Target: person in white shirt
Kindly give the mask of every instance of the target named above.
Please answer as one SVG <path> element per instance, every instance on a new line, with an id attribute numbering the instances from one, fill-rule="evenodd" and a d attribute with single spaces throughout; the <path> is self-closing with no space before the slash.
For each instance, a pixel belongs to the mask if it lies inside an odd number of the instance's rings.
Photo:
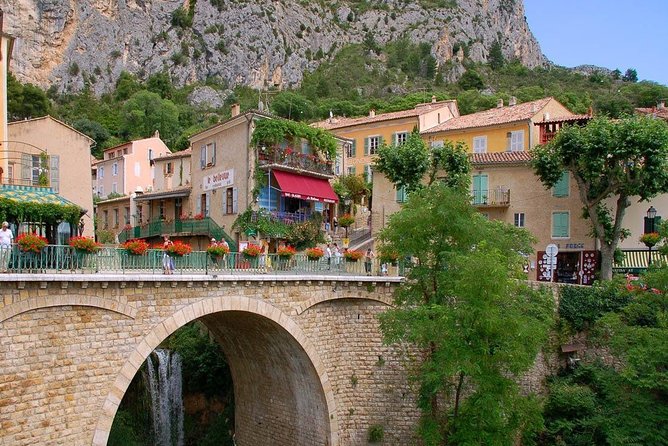
<path id="1" fill-rule="evenodd" d="M 9 226 L 8 222 L 2 222 L 2 227 L 0 230 L 0 266 L 3 272 L 7 272 L 7 270 L 11 254 L 11 246 L 13 242 L 13 234 Z"/>

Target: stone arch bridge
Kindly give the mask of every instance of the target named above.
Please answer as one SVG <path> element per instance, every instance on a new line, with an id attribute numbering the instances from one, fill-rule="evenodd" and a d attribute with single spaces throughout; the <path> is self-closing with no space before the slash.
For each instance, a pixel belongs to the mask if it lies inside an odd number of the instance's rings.
<path id="1" fill-rule="evenodd" d="M 240 446 L 285 445 L 319 445 L 338 446 L 367 444 L 368 427 L 382 425 L 385 433 L 384 444 L 409 444 L 418 415 L 403 373 L 398 352 L 382 344 L 376 315 L 388 307 L 399 279 L 388 277 L 274 276 L 268 275 L 246 276 L 62 275 L 8 274 L 0 283 L 0 445 L 105 445 L 115 413 L 131 380 L 149 354 L 169 335 L 190 321 L 199 320 L 211 331 L 228 358 L 234 382 L 236 442 Z"/>

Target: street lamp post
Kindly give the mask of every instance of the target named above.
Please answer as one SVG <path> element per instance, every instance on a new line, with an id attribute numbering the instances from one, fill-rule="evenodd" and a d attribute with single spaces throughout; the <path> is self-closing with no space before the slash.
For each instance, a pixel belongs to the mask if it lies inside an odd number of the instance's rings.
<path id="1" fill-rule="evenodd" d="M 656 209 L 652 205 L 647 211 L 646 216 L 644 220 L 644 231 L 643 242 L 648 248 L 648 269 L 651 265 L 652 261 L 652 247 L 658 242 L 658 238 L 652 236 L 657 232 L 656 223 L 657 217 L 657 213 Z"/>

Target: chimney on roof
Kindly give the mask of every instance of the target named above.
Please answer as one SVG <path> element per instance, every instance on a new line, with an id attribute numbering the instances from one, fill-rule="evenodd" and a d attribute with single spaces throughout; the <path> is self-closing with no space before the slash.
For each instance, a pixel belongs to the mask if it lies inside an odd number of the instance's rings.
<path id="1" fill-rule="evenodd" d="M 593 117 L 593 107 L 591 106 L 588 107 L 587 115 L 591 117 L 592 115 Z"/>
<path id="2" fill-rule="evenodd" d="M 502 108 L 504 105 L 503 99 L 501 97 L 499 100 L 498 98 L 497 104 L 497 108 Z"/>
<path id="3" fill-rule="evenodd" d="M 431 100 L 432 103 L 436 103 L 437 102 L 436 97 L 435 95 L 432 95 Z"/>
<path id="4" fill-rule="evenodd" d="M 659 101 L 656 108 L 659 110 L 665 109 L 665 99 L 663 99 Z"/>
<path id="5" fill-rule="evenodd" d="M 371 109 L 369 112 L 369 116 L 370 118 L 374 118 L 376 114 L 376 113 L 375 109 Z"/>
<path id="6" fill-rule="evenodd" d="M 236 103 L 231 105 L 231 117 L 234 117 L 239 115 L 240 113 L 240 104 Z"/>
<path id="7" fill-rule="evenodd" d="M 543 115 L 543 120 L 545 121 L 549 121 L 550 117 L 550 116 L 549 112 L 545 112 Z"/>
<path id="8" fill-rule="evenodd" d="M 516 97 L 512 96 L 509 99 L 509 106 L 515 106 L 517 104 L 517 100 Z"/>
<path id="9" fill-rule="evenodd" d="M 153 136 L 154 138 L 158 138 L 160 137 L 159 130 L 156 129 Z"/>

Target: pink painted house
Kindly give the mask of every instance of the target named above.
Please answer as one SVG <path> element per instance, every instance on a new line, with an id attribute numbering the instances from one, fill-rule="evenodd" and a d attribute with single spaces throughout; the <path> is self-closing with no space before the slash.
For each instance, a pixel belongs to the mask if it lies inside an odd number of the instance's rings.
<path id="1" fill-rule="evenodd" d="M 171 153 L 169 149 L 156 133 L 155 137 L 132 141 L 110 148 L 104 151 L 102 160 L 95 163 L 96 171 L 96 187 L 95 194 L 103 199 L 112 194 L 128 195 L 138 190 L 145 192 L 152 191 L 155 174 L 153 159 Z"/>

